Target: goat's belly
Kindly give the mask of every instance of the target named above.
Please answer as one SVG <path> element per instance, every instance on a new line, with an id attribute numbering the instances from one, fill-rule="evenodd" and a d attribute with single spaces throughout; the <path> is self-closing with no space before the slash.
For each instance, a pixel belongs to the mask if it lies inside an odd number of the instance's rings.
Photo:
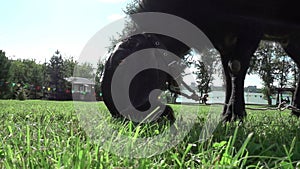
<path id="1" fill-rule="evenodd" d="M 249 20 L 256 21 L 260 23 L 266 22 L 267 23 L 290 25 L 300 25 L 300 13 L 298 8 L 298 4 L 296 0 L 229 0 L 141 0 L 140 5 L 139 12 L 162 12 L 176 15 L 180 17 L 183 17 L 189 20 L 202 19 L 205 17 L 217 18 L 226 20 L 229 19 L 235 19 L 234 21 L 240 22 Z"/>

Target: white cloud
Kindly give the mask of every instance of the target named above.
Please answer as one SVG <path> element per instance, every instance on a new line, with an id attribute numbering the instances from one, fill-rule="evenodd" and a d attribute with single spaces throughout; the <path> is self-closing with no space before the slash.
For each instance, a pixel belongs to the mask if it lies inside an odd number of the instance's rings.
<path id="1" fill-rule="evenodd" d="M 107 18 L 110 22 L 120 19 L 124 17 L 125 17 L 125 15 L 119 14 L 111 14 L 113 15 L 109 15 Z"/>
<path id="2" fill-rule="evenodd" d="M 127 0 L 98 0 L 99 2 L 106 3 L 122 3 L 126 1 Z"/>

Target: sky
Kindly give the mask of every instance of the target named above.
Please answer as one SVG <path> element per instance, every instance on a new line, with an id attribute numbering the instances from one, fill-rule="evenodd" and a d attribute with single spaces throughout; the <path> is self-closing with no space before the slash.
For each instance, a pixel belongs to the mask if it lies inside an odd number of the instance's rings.
<path id="1" fill-rule="evenodd" d="M 12 1 L 5 1 L 1 2 L 0 11 L 0 19 L 1 23 L 0 30 L 0 49 L 4 50 L 7 56 L 14 58 L 32 58 L 43 62 L 46 57 L 47 61 L 54 53 L 57 49 L 61 52 L 63 56 L 67 57 L 71 56 L 78 57 L 81 51 L 89 39 L 100 29 L 109 23 L 121 17 L 124 15 L 122 11 L 126 5 L 126 0 L 14 0 Z"/>
<path id="2" fill-rule="evenodd" d="M 63 57 L 71 57 L 78 58 L 85 46 L 94 35 L 101 29 L 124 16 L 123 10 L 130 0 L 10 0 L 1 2 L 0 10 L 0 19 L 1 23 L 0 28 L 0 50 L 6 51 L 6 56 L 13 59 L 34 59 L 38 62 L 42 63 L 46 60 L 49 60 L 56 50 L 60 51 Z M 255 85 L 261 88 L 261 84 L 259 77 L 251 75 L 246 77 L 245 85 Z"/>

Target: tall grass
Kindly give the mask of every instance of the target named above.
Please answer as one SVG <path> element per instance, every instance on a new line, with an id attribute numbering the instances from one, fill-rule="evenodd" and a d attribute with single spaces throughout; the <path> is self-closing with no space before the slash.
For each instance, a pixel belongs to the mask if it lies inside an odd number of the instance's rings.
<path id="1" fill-rule="evenodd" d="M 289 112 L 265 111 L 248 111 L 248 115 L 244 123 L 240 125 L 237 123 L 223 124 L 219 124 L 212 136 L 207 140 L 202 142 L 198 141 L 200 133 L 209 111 L 210 107 L 201 105 L 197 113 L 198 117 L 195 124 L 189 134 L 176 146 L 163 153 L 147 158 L 136 159 L 127 157 L 121 157 L 110 152 L 101 143 L 93 142 L 80 125 L 76 114 L 72 102 L 36 101 L 9 101 L 0 101 L 0 168 L 295 168 L 300 166 L 300 142 L 299 135 L 300 121 L 296 117 L 290 116 Z M 102 103 L 98 103 L 100 111 L 107 116 L 106 121 L 123 135 L 126 135 L 134 138 L 154 136 L 158 134 L 168 127 L 168 123 L 164 124 L 148 124 L 140 126 L 129 121 L 117 120 L 110 118 L 109 113 Z M 178 106 L 174 105 L 175 112 L 179 110 Z M 191 106 L 191 110 L 196 107 Z M 117 145 L 109 145 L 113 147 Z"/>

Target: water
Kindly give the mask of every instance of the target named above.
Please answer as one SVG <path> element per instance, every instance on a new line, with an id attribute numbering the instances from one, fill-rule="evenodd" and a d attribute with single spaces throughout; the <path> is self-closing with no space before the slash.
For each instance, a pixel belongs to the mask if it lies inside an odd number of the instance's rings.
<path id="1" fill-rule="evenodd" d="M 251 93 L 245 92 L 245 94 L 244 95 L 246 104 L 268 104 L 267 100 L 264 99 L 262 93 Z M 207 94 L 209 94 L 209 97 L 207 103 L 224 103 L 225 99 L 225 91 L 213 91 Z M 197 103 L 196 101 L 179 96 L 176 101 L 178 102 L 189 103 Z M 276 104 L 276 98 L 275 96 L 272 100 L 272 104 Z M 286 94 L 283 94 L 283 98 L 286 98 L 288 95 L 291 99 L 291 96 Z"/>

